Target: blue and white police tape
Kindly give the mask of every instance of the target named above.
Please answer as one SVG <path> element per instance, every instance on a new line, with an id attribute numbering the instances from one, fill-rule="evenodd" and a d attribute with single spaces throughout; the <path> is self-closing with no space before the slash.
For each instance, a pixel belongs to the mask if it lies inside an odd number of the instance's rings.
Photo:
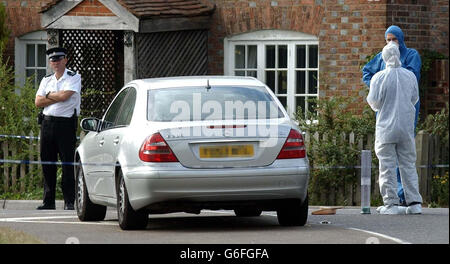
<path id="1" fill-rule="evenodd" d="M 41 165 L 63 165 L 78 166 L 82 165 L 87 166 L 122 166 L 117 163 L 92 163 L 70 162 L 65 162 L 43 161 L 17 160 L 12 160 L 0 159 L 0 164 L 18 164 Z M 319 166 L 311 166 L 311 169 L 359 169 L 362 167 L 358 165 L 354 166 L 323 166 L 317 165 Z M 420 165 L 415 168 L 427 169 L 444 168 L 449 168 L 449 164 L 443 164 L 435 165 L 432 164 L 428 165 Z M 127 165 L 127 167 L 142 166 L 141 164 L 136 164 L 134 165 Z"/>
<path id="2" fill-rule="evenodd" d="M 118 164 L 110 163 L 90 163 L 70 162 L 65 162 L 43 161 L 39 161 L 19 160 L 10 160 L 0 159 L 0 164 L 4 163 L 4 164 L 8 163 L 9 164 L 17 164 L 38 165 L 59 165 L 78 166 L 82 165 L 89 166 L 119 166 Z"/>
<path id="3" fill-rule="evenodd" d="M 40 140 L 40 137 L 30 136 L 25 136 L 9 135 L 0 135 L 0 138 L 10 138 L 23 139 L 27 139 Z"/>
<path id="4" fill-rule="evenodd" d="M 311 169 L 356 169 L 361 169 L 362 167 L 358 165 L 359 166 L 322 166 L 318 165 L 320 166 L 311 166 Z M 444 164 L 441 164 L 437 165 L 420 165 L 415 167 L 418 168 L 427 168 L 431 169 L 438 168 L 449 168 L 449 165 Z M 375 168 L 371 166 L 370 168 Z"/>
<path id="5" fill-rule="evenodd" d="M 23 139 L 40 140 L 40 137 L 34 136 L 28 136 L 12 135 L 0 135 L 0 138 L 8 138 Z M 81 137 L 77 137 L 77 140 L 81 139 L 79 138 Z"/>

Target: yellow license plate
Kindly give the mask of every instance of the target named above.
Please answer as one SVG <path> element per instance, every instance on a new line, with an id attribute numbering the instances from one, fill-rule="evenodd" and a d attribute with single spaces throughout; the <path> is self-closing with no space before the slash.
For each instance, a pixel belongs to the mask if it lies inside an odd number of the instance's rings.
<path id="1" fill-rule="evenodd" d="M 227 145 L 223 146 L 202 146 L 199 148 L 200 158 L 224 158 L 245 157 L 251 157 L 255 154 L 254 153 L 253 145 Z"/>

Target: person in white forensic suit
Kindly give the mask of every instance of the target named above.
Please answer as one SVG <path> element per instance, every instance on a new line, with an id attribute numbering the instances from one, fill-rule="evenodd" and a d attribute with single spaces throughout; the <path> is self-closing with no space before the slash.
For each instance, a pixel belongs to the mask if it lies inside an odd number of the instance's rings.
<path id="1" fill-rule="evenodd" d="M 394 42 L 390 42 L 383 48 L 382 56 L 387 68 L 375 74 L 371 80 L 369 93 L 366 100 L 372 109 L 377 112 L 376 123 L 375 152 L 379 160 L 379 185 L 384 205 L 376 209 L 381 214 L 421 214 L 422 197 L 419 192 L 418 176 L 415 164 L 416 160 L 416 154 L 414 134 L 415 105 L 419 99 L 418 83 L 414 73 L 401 67 L 399 46 Z M 407 207 L 398 205 L 399 199 L 397 192 L 397 162 L 400 171 Z"/>

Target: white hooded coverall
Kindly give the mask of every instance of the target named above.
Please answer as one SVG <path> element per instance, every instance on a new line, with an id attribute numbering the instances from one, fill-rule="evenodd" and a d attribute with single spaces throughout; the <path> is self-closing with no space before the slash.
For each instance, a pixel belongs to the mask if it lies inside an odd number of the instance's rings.
<path id="1" fill-rule="evenodd" d="M 370 90 L 367 98 L 367 102 L 374 111 L 377 111 L 375 139 L 375 152 L 379 160 L 379 180 L 380 192 L 383 199 L 384 205 L 397 205 L 399 200 L 397 193 L 397 175 L 396 170 L 398 165 L 404 190 L 406 203 L 409 205 L 417 203 L 422 203 L 422 198 L 419 192 L 417 171 L 415 166 L 416 156 L 414 133 L 415 105 L 419 99 L 418 88 L 418 84 L 415 75 L 410 71 L 401 67 L 399 47 L 392 41 L 385 46 L 382 52 L 382 57 L 386 65 L 386 69 L 375 74 L 371 80 L 370 85 Z"/>

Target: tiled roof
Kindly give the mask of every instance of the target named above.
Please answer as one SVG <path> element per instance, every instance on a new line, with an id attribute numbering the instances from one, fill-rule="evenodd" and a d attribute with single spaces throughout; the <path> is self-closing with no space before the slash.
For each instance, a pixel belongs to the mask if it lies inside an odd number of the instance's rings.
<path id="1" fill-rule="evenodd" d="M 215 5 L 208 0 L 118 0 L 119 3 L 126 8 L 137 17 L 142 18 L 147 18 L 156 17 L 160 18 L 169 17 L 188 17 L 195 16 L 208 15 L 212 13 L 215 9 Z"/>
<path id="2" fill-rule="evenodd" d="M 215 5 L 208 0 L 117 0 L 118 2 L 134 15 L 139 18 L 148 18 L 183 17 L 187 17 L 209 15 L 214 11 Z M 52 0 L 41 8 L 40 12 L 44 12 L 48 10 L 53 6 L 64 0 Z"/>
<path id="3" fill-rule="evenodd" d="M 63 0 L 53 0 L 48 3 L 42 6 L 40 11 L 41 13 L 46 11 L 50 9 L 53 6 L 57 4 Z"/>

